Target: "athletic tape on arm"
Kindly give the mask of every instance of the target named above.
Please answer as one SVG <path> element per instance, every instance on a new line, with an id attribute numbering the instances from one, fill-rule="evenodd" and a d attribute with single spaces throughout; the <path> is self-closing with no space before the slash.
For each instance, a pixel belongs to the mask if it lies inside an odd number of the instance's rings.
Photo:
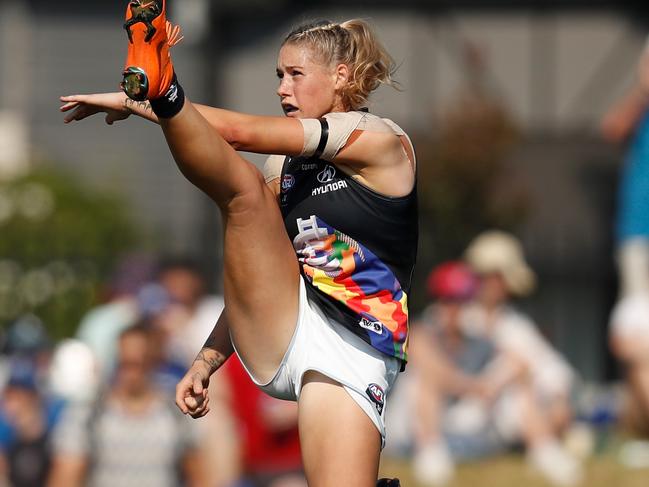
<path id="1" fill-rule="evenodd" d="M 267 159 L 264 165 L 263 170 L 264 179 L 266 183 L 268 183 L 273 180 L 281 177 L 281 173 L 286 156 L 282 155 L 270 155 Z"/>
<path id="2" fill-rule="evenodd" d="M 342 147 L 344 147 L 352 133 L 356 130 L 366 113 L 356 112 L 336 112 L 325 115 L 323 119 L 300 119 L 304 130 L 304 144 L 303 151 L 300 156 L 315 157 L 328 161 L 332 161 Z"/>

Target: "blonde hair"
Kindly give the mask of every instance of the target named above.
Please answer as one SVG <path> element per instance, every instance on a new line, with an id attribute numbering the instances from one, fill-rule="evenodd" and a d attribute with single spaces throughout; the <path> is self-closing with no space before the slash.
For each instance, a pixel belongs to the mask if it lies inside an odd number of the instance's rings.
<path id="1" fill-rule="evenodd" d="M 377 89 L 382 83 L 396 88 L 397 84 L 393 79 L 393 75 L 396 69 L 394 61 L 387 51 L 379 41 L 366 21 L 358 19 L 353 19 L 342 23 L 334 23 L 327 21 L 321 21 L 300 26 L 287 35 L 282 45 L 291 44 L 308 46 L 328 65 L 346 64 L 350 70 L 350 76 L 347 85 L 342 92 L 343 102 L 352 110 L 357 110 L 364 107 L 371 92 Z"/>

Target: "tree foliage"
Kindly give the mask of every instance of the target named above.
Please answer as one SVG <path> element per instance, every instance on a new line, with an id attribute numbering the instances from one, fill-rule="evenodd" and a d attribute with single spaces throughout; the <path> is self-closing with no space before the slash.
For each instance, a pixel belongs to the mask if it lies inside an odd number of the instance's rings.
<path id="1" fill-rule="evenodd" d="M 106 278 L 120 254 L 133 247 L 139 239 L 135 224 L 131 221 L 125 202 L 115 195 L 93 190 L 71 175 L 49 170 L 39 170 L 17 180 L 0 182 L 0 325 L 5 327 L 20 316 L 33 313 L 43 320 L 52 336 L 58 338 L 71 335 L 84 312 L 96 302 L 99 286 Z"/>
<path id="2" fill-rule="evenodd" d="M 494 228 L 513 230 L 524 218 L 527 212 L 528 200 L 526 189 L 517 181 L 505 162 L 519 135 L 514 123 L 497 99 L 488 95 L 478 86 L 471 86 L 455 99 L 438 126 L 438 132 L 434 136 L 426 135 L 417 137 L 416 145 L 419 153 L 419 192 L 421 225 L 420 246 L 420 255 L 415 285 L 414 301 L 416 306 L 425 300 L 424 279 L 427 273 L 433 266 L 446 260 L 459 258 L 471 239 L 484 230 Z"/>

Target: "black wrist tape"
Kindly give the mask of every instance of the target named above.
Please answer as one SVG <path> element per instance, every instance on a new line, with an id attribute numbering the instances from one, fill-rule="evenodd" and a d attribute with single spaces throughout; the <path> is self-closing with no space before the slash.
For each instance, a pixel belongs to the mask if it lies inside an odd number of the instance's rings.
<path id="1" fill-rule="evenodd" d="M 183 88 L 178 82 L 176 75 L 174 74 L 173 80 L 167 92 L 161 97 L 150 101 L 151 107 L 154 113 L 160 118 L 171 118 L 179 113 L 183 107 L 185 102 L 185 96 Z"/>

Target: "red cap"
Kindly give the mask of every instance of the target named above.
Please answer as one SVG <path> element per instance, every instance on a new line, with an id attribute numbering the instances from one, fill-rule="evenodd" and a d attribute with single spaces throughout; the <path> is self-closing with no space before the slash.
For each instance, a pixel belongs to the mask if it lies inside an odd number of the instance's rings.
<path id="1" fill-rule="evenodd" d="M 468 266 L 461 262 L 457 261 L 451 261 L 442 264 L 434 268 L 429 275 L 427 279 L 427 290 L 432 297 L 443 299 L 466 300 L 472 297 L 477 287 L 477 279 Z"/>

